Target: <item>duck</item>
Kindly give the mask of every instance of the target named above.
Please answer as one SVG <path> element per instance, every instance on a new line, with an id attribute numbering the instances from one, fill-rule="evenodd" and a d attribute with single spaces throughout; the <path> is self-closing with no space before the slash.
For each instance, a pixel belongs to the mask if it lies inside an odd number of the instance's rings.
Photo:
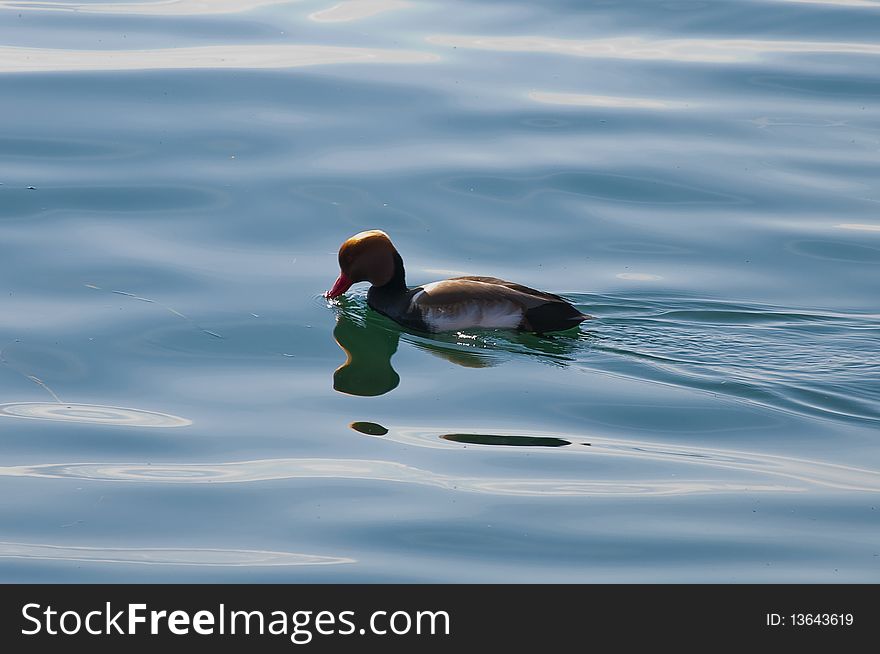
<path id="1" fill-rule="evenodd" d="M 370 307 L 406 328 L 417 331 L 433 333 L 477 328 L 514 330 L 541 334 L 572 329 L 591 317 L 582 313 L 561 296 L 493 277 L 471 276 L 457 277 L 434 282 L 411 288 L 407 286 L 403 259 L 385 231 L 373 229 L 358 233 L 344 241 L 338 252 L 340 274 L 325 297 L 329 299 L 337 298 L 347 292 L 353 284 L 364 281 L 371 283 L 366 300 Z"/>

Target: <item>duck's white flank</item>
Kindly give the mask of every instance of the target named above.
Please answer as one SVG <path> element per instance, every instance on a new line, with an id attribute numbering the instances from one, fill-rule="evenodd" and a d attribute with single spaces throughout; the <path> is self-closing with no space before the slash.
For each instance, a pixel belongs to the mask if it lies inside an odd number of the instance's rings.
<path id="1" fill-rule="evenodd" d="M 504 300 L 487 301 L 483 300 L 465 300 L 458 302 L 435 306 L 421 306 L 422 318 L 428 328 L 433 332 L 448 331 L 472 328 L 505 329 L 513 329 L 519 326 L 523 317 L 523 308 L 512 302 Z M 429 284 L 412 297 L 410 309 L 419 308 L 419 298 L 434 285 Z"/>

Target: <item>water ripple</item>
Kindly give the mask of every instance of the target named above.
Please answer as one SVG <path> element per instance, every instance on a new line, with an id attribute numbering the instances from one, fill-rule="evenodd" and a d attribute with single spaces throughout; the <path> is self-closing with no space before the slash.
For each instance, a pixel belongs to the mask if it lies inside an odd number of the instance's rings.
<path id="1" fill-rule="evenodd" d="M 123 548 L 67 546 L 10 542 L 0 542 L 0 558 L 11 558 L 109 563 L 167 565 L 243 567 L 325 565 L 353 563 L 355 559 L 286 552 L 251 550 L 187 548 Z"/>
<path id="2" fill-rule="evenodd" d="M 754 452 L 747 452 L 683 445 L 625 440 L 591 436 L 578 438 L 569 434 L 549 432 L 505 430 L 503 435 L 471 434 L 470 440 L 465 440 L 466 433 L 449 434 L 437 429 L 411 428 L 391 429 L 387 435 L 374 437 L 392 440 L 403 444 L 435 448 L 457 448 L 467 446 L 498 447 L 491 439 L 500 439 L 503 445 L 510 447 L 510 438 L 556 439 L 572 441 L 570 446 L 551 445 L 553 452 L 581 455 L 623 457 L 688 465 L 698 465 L 793 479 L 813 485 L 843 490 L 871 492 L 880 492 L 880 472 L 861 468 Z"/>
<path id="3" fill-rule="evenodd" d="M 737 63 L 756 60 L 768 54 L 803 53 L 823 53 L 880 55 L 880 44 L 873 43 L 736 39 L 699 39 L 695 38 L 660 40 L 645 39 L 640 37 L 619 37 L 582 40 L 565 39 L 540 36 L 493 36 L 435 35 L 427 38 L 428 42 L 437 45 L 484 50 L 519 52 L 535 52 L 573 56 L 641 60 L 666 60 L 686 62 Z"/>
<path id="4" fill-rule="evenodd" d="M 443 189 L 464 195 L 485 198 L 507 203 L 517 203 L 547 194 L 565 194 L 594 198 L 616 203 L 662 205 L 736 204 L 742 202 L 740 198 L 700 187 L 636 175 L 582 170 L 537 176 L 480 176 L 458 177 L 445 180 L 442 184 Z"/>
<path id="5" fill-rule="evenodd" d="M 590 323 L 591 353 L 605 352 L 625 359 L 597 364 L 604 370 L 689 388 L 705 390 L 790 412 L 819 417 L 874 422 L 880 420 L 880 317 L 873 314 L 826 312 L 753 305 L 645 297 L 635 301 L 601 299 L 602 306 L 596 306 L 595 299 L 585 302 L 589 312 L 602 318 Z M 578 361 L 590 367 L 597 365 L 586 352 Z"/>
<path id="6" fill-rule="evenodd" d="M 410 483 L 441 488 L 445 490 L 500 495 L 535 496 L 676 495 L 719 492 L 789 492 L 805 490 L 797 486 L 757 483 L 748 481 L 695 479 L 657 480 L 651 479 L 613 480 L 467 477 L 443 475 L 395 462 L 369 460 L 324 459 L 273 459 L 215 464 L 136 464 L 90 463 L 0 467 L 0 476 L 48 478 L 69 478 L 96 481 L 187 484 L 241 483 L 291 479 L 356 479 L 373 481 Z"/>
<path id="7" fill-rule="evenodd" d="M 607 108 L 664 109 L 674 109 L 697 108 L 701 104 L 650 98 L 623 97 L 538 91 L 533 91 L 528 94 L 529 98 L 539 103 L 556 105 L 573 106 L 581 106 Z"/>
<path id="8" fill-rule="evenodd" d="M 84 404 L 27 402 L 0 404 L 0 416 L 62 422 L 85 423 L 103 425 L 161 428 L 183 427 L 192 424 L 191 420 L 169 414 L 129 408 Z"/>
<path id="9" fill-rule="evenodd" d="M 326 9 L 320 10 L 309 15 L 310 19 L 319 22 L 345 22 L 359 20 L 392 10 L 409 7 L 410 3 L 403 0 L 346 0 Z"/>
<path id="10" fill-rule="evenodd" d="M 207 2 L 203 0 L 155 0 L 146 2 L 102 3 L 68 3 L 25 0 L 1 0 L 0 7 L 13 10 L 60 11 L 82 13 L 119 14 L 170 16 L 180 16 L 235 13 L 248 11 L 262 6 L 289 3 L 293 0 L 211 0 Z"/>
<path id="11" fill-rule="evenodd" d="M 188 47 L 142 50 L 74 50 L 14 47 L 0 47 L 0 73 L 96 71 L 199 69 L 279 69 L 320 65 L 362 63 L 427 63 L 440 60 L 438 56 L 430 53 L 397 49 L 388 49 L 311 45 L 219 45 L 215 46 Z"/>
<path id="12" fill-rule="evenodd" d="M 836 225 L 837 228 L 842 229 L 860 231 L 880 232 L 880 224 L 872 224 L 850 223 L 845 223 Z"/>
<path id="13" fill-rule="evenodd" d="M 805 490 L 803 486 L 760 483 L 738 479 L 678 478 L 672 481 L 640 478 L 608 479 L 558 479 L 470 477 L 441 474 L 393 461 L 348 459 L 288 458 L 211 464 L 195 463 L 164 464 L 95 463 L 46 464 L 0 467 L 0 475 L 10 477 L 71 478 L 83 480 L 188 484 L 253 482 L 286 479 L 356 479 L 411 483 L 458 491 L 513 495 L 673 495 L 714 492 L 779 492 Z M 741 473 L 793 480 L 810 485 L 849 491 L 880 492 L 880 472 L 848 466 L 760 453 L 594 437 L 585 438 L 559 433 L 506 431 L 502 434 L 470 434 L 463 430 L 455 433 L 421 428 L 398 428 L 382 433 L 383 429 L 357 430 L 372 437 L 420 447 L 462 449 L 468 447 L 542 448 L 553 453 L 636 459 L 645 463 L 660 462 L 682 467 L 685 474 L 694 465 Z"/>
<path id="14" fill-rule="evenodd" d="M 841 6 L 860 7 L 880 8 L 880 3 L 876 0 L 776 0 L 783 2 L 805 4 L 816 4 Z"/>

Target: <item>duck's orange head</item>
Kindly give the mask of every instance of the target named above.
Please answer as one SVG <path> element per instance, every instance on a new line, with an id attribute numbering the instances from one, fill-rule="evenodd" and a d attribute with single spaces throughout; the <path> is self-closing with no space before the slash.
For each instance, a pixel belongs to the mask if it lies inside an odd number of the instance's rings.
<path id="1" fill-rule="evenodd" d="M 369 230 L 358 233 L 346 240 L 340 248 L 338 256 L 340 273 L 332 288 L 324 294 L 328 298 L 335 298 L 345 293 L 355 282 L 368 281 L 374 286 L 383 286 L 391 280 L 395 272 L 395 256 L 397 252 L 388 235 L 380 230 Z"/>

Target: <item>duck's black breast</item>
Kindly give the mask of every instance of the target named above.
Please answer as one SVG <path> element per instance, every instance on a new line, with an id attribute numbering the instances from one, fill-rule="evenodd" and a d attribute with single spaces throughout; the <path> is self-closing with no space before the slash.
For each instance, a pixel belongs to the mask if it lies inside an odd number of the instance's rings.
<path id="1" fill-rule="evenodd" d="M 374 286 L 369 289 L 367 298 L 368 304 L 371 308 L 405 327 L 419 331 L 431 331 L 423 318 L 421 310 L 411 302 L 414 296 L 423 290 L 421 286 L 410 289 L 392 289 Z"/>

